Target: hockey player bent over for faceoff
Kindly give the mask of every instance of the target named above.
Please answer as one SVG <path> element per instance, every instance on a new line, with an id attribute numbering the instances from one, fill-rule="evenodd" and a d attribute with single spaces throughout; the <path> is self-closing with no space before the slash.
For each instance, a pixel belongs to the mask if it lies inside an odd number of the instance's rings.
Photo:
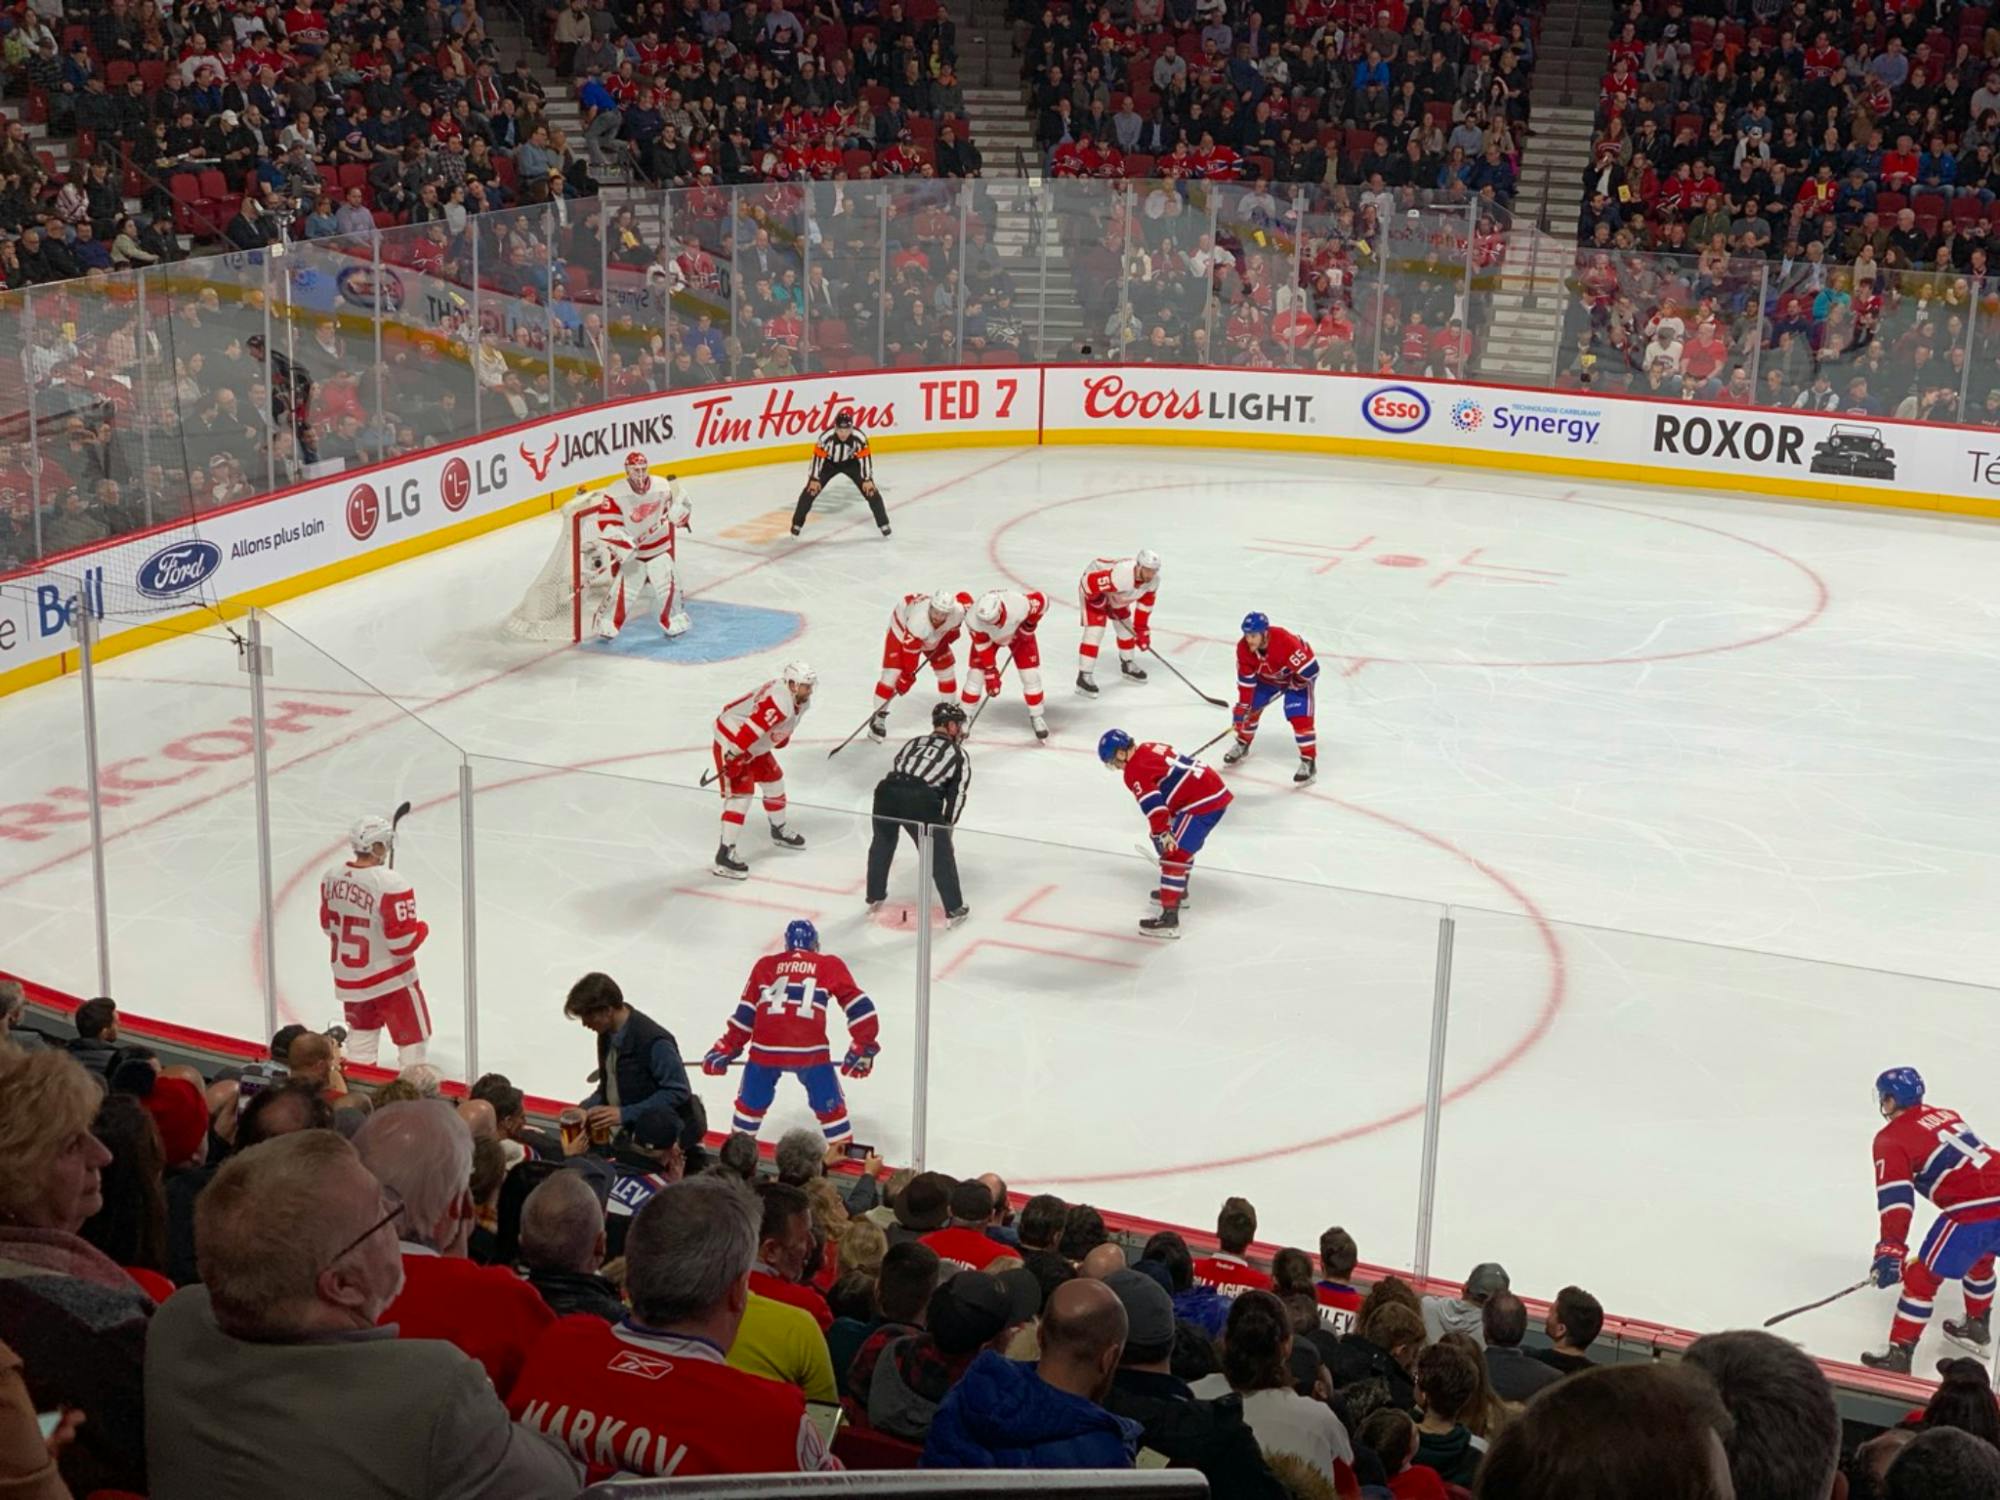
<path id="1" fill-rule="evenodd" d="M 1161 561 L 1157 553 L 1143 548 L 1129 559 L 1096 558 L 1079 582 L 1079 607 L 1083 622 L 1076 688 L 1087 696 L 1096 696 L 1099 690 L 1094 679 L 1099 646 L 1107 622 L 1115 628 L 1121 675 L 1142 683 L 1148 676 L 1134 661 L 1133 650 L 1150 650 L 1150 616 L 1155 604 Z"/>
<path id="2" fill-rule="evenodd" d="M 782 953 L 763 956 L 754 966 L 723 1035 L 703 1058 L 703 1073 L 720 1077 L 748 1043 L 749 1053 L 734 1108 L 733 1129 L 756 1136 L 774 1098 L 779 1077 L 794 1073 L 806 1088 L 809 1103 L 829 1144 L 844 1143 L 852 1134 L 842 1089 L 830 1056 L 827 1032 L 829 1001 L 838 1003 L 845 1016 L 851 1042 L 838 1075 L 866 1078 L 879 1051 L 877 1010 L 840 958 L 820 953 L 815 924 L 802 919 L 787 924 Z"/>
<path id="3" fill-rule="evenodd" d="M 428 936 L 428 925 L 417 918 L 412 884 L 387 867 L 395 836 L 390 820 L 372 816 L 360 819 L 351 830 L 352 860 L 328 871 L 321 881 L 320 925 L 329 938 L 334 985 L 349 1031 L 344 1051 L 348 1061 L 372 1064 L 377 1062 L 381 1032 L 385 1027 L 398 1047 L 398 1067 L 424 1062 L 432 1026 L 416 968 L 416 952 Z"/>
<path id="4" fill-rule="evenodd" d="M 649 583 L 661 600 L 659 624 L 669 638 L 685 633 L 690 624 L 676 583 L 675 532 L 689 522 L 692 508 L 685 491 L 672 476 L 657 481 L 650 473 L 645 454 L 635 451 L 625 457 L 625 477 L 603 492 L 615 513 L 597 518 L 599 534 L 611 546 L 616 564 L 616 588 L 598 605 L 591 629 L 602 638 L 614 638 L 626 621 L 628 595 L 635 606 Z"/>
<path id="5" fill-rule="evenodd" d="M 809 704 L 818 676 L 808 664 L 796 661 L 785 665 L 780 675 L 727 704 L 715 720 L 712 748 L 723 803 L 721 837 L 712 872 L 725 878 L 746 879 L 749 867 L 736 856 L 736 844 L 744 823 L 747 805 L 760 786 L 774 844 L 794 851 L 805 847 L 803 836 L 786 831 L 786 797 L 783 775 L 773 753 L 787 745 Z"/>
<path id="6" fill-rule="evenodd" d="M 2000 1162 L 1954 1110 L 1925 1104 L 1923 1080 L 1914 1068 L 1893 1068 L 1875 1080 L 1879 1111 L 1887 1122 L 1874 1138 L 1873 1149 L 1880 1227 L 1871 1270 L 1877 1287 L 1902 1285 L 1886 1353 L 1863 1352 L 1861 1362 L 1872 1368 L 1909 1375 L 1914 1351 L 1931 1316 L 1936 1293 L 1946 1279 L 1963 1281 L 1965 1319 L 1942 1324 L 1946 1336 L 1984 1358 L 1990 1349 L 1990 1314 L 1995 1295 L 1995 1251 L 2000 1248 Z M 1909 1257 L 1907 1238 L 1919 1191 L 1940 1211 L 1915 1256 Z"/>
<path id="7" fill-rule="evenodd" d="M 1285 715 L 1291 726 L 1300 757 L 1294 783 L 1310 782 L 1316 775 L 1315 689 L 1320 667 L 1309 644 L 1291 632 L 1271 625 L 1266 615 L 1254 611 L 1244 616 L 1236 652 L 1239 701 L 1231 717 L 1236 741 L 1223 755 L 1224 764 L 1233 765 L 1248 757 L 1262 711 L 1273 698 L 1282 695 Z"/>
<path id="8" fill-rule="evenodd" d="M 1146 817 L 1160 861 L 1160 885 L 1155 894 L 1162 908 L 1159 916 L 1140 920 L 1139 929 L 1151 937 L 1178 938 L 1178 912 L 1185 899 L 1192 862 L 1233 798 L 1216 771 L 1160 742 L 1135 743 L 1127 732 L 1112 728 L 1099 739 L 1100 761 L 1120 773 Z"/>
<path id="9" fill-rule="evenodd" d="M 939 693 L 948 698 L 957 693 L 956 664 L 951 644 L 957 639 L 971 602 L 970 597 L 954 589 L 942 588 L 926 593 L 909 593 L 893 610 L 884 641 L 882 670 L 874 691 L 877 707 L 867 726 L 869 738 L 879 743 L 886 738 L 888 713 L 894 698 L 907 694 L 914 685 L 921 665 L 929 663 L 935 675 Z"/>
<path id="10" fill-rule="evenodd" d="M 981 596 L 970 615 L 968 675 L 961 702 L 970 709 L 979 702 L 982 684 L 988 696 L 998 697 L 1002 685 L 998 651 L 1008 649 L 1021 686 L 1032 730 L 1040 742 L 1048 739 L 1036 628 L 1049 608 L 1047 595 L 1038 591 L 993 590 Z"/>

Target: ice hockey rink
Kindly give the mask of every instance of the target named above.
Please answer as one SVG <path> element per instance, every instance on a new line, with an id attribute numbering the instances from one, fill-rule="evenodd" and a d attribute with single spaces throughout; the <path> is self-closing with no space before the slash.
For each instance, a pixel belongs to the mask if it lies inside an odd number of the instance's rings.
<path id="1" fill-rule="evenodd" d="M 114 993 L 128 1009 L 238 1036 L 262 1033 L 261 956 L 272 945 L 283 1019 L 334 1019 L 315 889 L 355 816 L 414 801 L 398 853 L 433 933 L 420 958 L 446 1069 L 500 1070 L 539 1095 L 581 1096 L 591 1039 L 560 1013 L 569 983 L 602 968 L 696 1060 L 718 1034 L 747 970 L 793 916 L 810 916 L 882 1007 L 884 1049 L 873 1077 L 848 1085 L 858 1136 L 894 1162 L 910 1155 L 918 914 L 914 850 L 899 853 L 888 913 L 863 912 L 866 805 L 894 744 L 927 724 L 930 676 L 894 710 L 891 743 L 826 752 L 867 716 L 889 605 L 907 591 L 1027 584 L 1053 597 L 1042 637 L 1053 739 L 1035 744 L 1015 687 L 979 721 L 958 853 L 972 918 L 933 933 L 927 1148 L 932 1165 L 1199 1226 L 1231 1192 L 1255 1201 L 1265 1239 L 1305 1245 L 1341 1222 L 1374 1264 L 1412 1259 L 1440 915 L 1456 919 L 1432 1268 L 1448 1277 L 1495 1258 L 1531 1296 L 1584 1283 L 1614 1312 L 1703 1328 L 1747 1324 L 1855 1281 L 1875 1241 L 1872 1078 L 1907 1063 L 1978 1129 L 2000 1131 L 1999 890 L 2000 530 L 1955 520 L 1322 458 L 1138 447 L 947 450 L 880 457 L 896 535 L 880 539 L 851 491 L 823 500 L 802 543 L 784 533 L 800 474 L 787 466 L 697 478 L 681 560 L 695 628 L 668 644 L 646 614 L 614 645 L 526 645 L 498 625 L 550 550 L 559 522 L 545 517 L 284 604 L 268 619 L 274 927 L 259 919 L 247 679 L 221 626 L 169 636 L 98 671 Z M 1143 686 L 1101 669 L 1099 700 L 1075 696 L 1076 578 L 1088 560 L 1144 546 L 1164 555 L 1155 646 L 1208 693 L 1231 698 L 1236 621 L 1259 608 L 1318 649 L 1320 780 L 1296 789 L 1287 726 L 1273 709 L 1196 870 L 1181 942 L 1139 936 L 1153 882 L 1139 813 L 1093 747 L 1109 726 L 1191 750 L 1228 723 L 1154 663 Z M 83 995 L 96 992 L 78 683 L 68 678 L 0 700 L 0 963 Z M 819 693 L 783 762 L 803 854 L 774 849 L 751 808 L 743 884 L 710 875 L 719 802 L 699 788 L 715 709 L 798 657 L 819 669 Z M 1784 1326 L 1816 1353 L 1847 1359 L 1884 1341 L 1893 1293 L 1866 1292 Z M 471 786 L 477 1014 L 466 1013 L 462 785 Z M 765 1135 L 811 1120 L 800 1088 L 786 1082 Z M 696 1079 L 718 1127 L 731 1101 L 726 1080 Z"/>

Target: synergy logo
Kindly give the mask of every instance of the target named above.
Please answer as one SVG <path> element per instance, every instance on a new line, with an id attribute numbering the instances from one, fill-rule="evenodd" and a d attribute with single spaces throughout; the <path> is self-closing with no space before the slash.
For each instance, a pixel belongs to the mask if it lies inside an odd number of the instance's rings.
<path id="1" fill-rule="evenodd" d="M 1418 431 L 1425 426 L 1432 414 L 1428 399 L 1418 390 L 1409 386 L 1396 385 L 1378 388 L 1364 398 L 1361 409 L 1364 419 L 1373 427 L 1386 433 L 1400 434 Z"/>
<path id="2" fill-rule="evenodd" d="M 169 599 L 199 587 L 219 569 L 222 559 L 221 549 L 214 543 L 197 538 L 172 544 L 160 550 L 140 565 L 136 575 L 136 586 L 140 594 L 150 599 Z"/>
<path id="3" fill-rule="evenodd" d="M 1530 401 L 1516 401 L 1493 406 L 1488 429 L 1495 442 L 1530 437 L 1552 438 L 1572 446 L 1594 445 L 1601 431 L 1602 414 L 1594 408 Z M 1461 432 L 1477 432 L 1488 417 L 1477 401 L 1465 400 L 1453 408 L 1453 426 Z M 1467 412 L 1467 420 L 1460 421 L 1461 410 Z"/>

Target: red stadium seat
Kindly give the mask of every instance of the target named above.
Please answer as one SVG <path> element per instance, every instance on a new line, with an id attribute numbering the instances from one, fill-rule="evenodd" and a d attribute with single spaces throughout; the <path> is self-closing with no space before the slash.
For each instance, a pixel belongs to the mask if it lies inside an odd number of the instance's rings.
<path id="1" fill-rule="evenodd" d="M 166 64 L 159 60 L 141 60 L 138 65 L 138 72 L 145 90 L 149 94 L 157 93 L 164 88 L 166 76 Z"/>
<path id="2" fill-rule="evenodd" d="M 1928 220 L 1934 225 L 1942 220 L 1949 211 L 1949 201 L 1941 194 L 1922 192 L 1915 195 L 1912 204 L 1920 222 Z"/>
<path id="3" fill-rule="evenodd" d="M 865 1470 L 915 1469 L 922 1456 L 922 1448 L 870 1427 L 843 1426 L 836 1436 L 833 1446 L 834 1455 L 849 1469 Z"/>
<path id="4" fill-rule="evenodd" d="M 1885 220 L 1893 218 L 1903 207 L 1908 206 L 1906 197 L 1902 193 L 1893 191 L 1881 191 L 1876 197 L 1876 212 Z"/>
<path id="5" fill-rule="evenodd" d="M 852 348 L 850 331 L 844 320 L 828 318 L 814 323 L 811 332 L 816 346 L 823 352 L 846 352 Z"/>
<path id="6" fill-rule="evenodd" d="M 125 84 L 137 71 L 135 65 L 131 62 L 120 59 L 112 61 L 106 65 L 105 76 L 108 88 L 115 89 L 122 88 Z"/>

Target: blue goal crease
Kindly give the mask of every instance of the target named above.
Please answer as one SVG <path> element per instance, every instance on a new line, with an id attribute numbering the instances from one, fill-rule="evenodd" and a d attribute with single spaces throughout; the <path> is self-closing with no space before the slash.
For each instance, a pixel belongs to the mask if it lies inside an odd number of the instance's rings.
<path id="1" fill-rule="evenodd" d="M 691 629 L 675 638 L 664 637 L 657 620 L 657 605 L 649 593 L 642 597 L 639 612 L 629 614 L 621 633 L 612 640 L 593 639 L 583 643 L 585 649 L 621 656 L 642 658 L 675 664 L 706 664 L 737 659 L 768 651 L 795 639 L 804 628 L 804 617 L 794 611 L 708 600 L 691 601 L 687 606 Z"/>

